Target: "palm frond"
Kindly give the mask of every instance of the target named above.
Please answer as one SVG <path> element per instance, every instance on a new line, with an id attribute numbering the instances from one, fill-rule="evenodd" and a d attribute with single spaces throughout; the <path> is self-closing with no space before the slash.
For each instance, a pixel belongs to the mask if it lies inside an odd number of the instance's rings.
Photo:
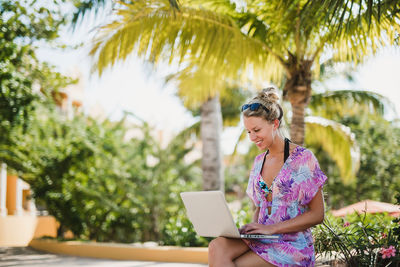
<path id="1" fill-rule="evenodd" d="M 354 3 L 349 4 L 339 7 L 345 9 L 345 13 L 340 13 L 340 17 L 334 17 L 336 11 L 332 11 L 333 14 L 325 13 L 332 17 L 329 24 L 325 25 L 319 25 L 318 30 L 315 34 L 320 36 L 314 36 L 315 42 L 315 46 L 321 49 L 314 51 L 314 58 L 318 58 L 317 54 L 324 50 L 329 49 L 333 50 L 333 59 L 337 62 L 352 62 L 356 64 L 361 62 L 370 55 L 374 54 L 378 49 L 388 45 L 393 45 L 400 31 L 399 20 L 400 22 L 400 12 L 392 12 L 391 15 L 379 16 L 377 7 L 366 7 L 363 3 L 354 5 Z M 335 1 L 329 4 L 329 0 L 327 9 L 337 7 L 341 1 Z M 342 30 L 343 25 L 345 25 L 345 29 Z M 346 22 L 342 22 L 345 18 Z M 348 2 L 354 2 L 349 0 Z"/>
<path id="2" fill-rule="evenodd" d="M 102 10 L 104 10 L 108 3 L 109 4 L 113 6 L 117 4 L 121 4 L 133 2 L 130 0 L 121 0 L 117 1 L 107 0 L 81 0 L 79 1 L 75 0 L 74 3 L 76 9 L 72 16 L 73 16 L 71 22 L 71 23 L 75 30 L 75 28 L 88 14 L 89 13 L 93 12 L 95 16 Z M 172 9 L 179 11 L 179 1 L 177 0 L 168 0 Z"/>
<path id="3" fill-rule="evenodd" d="M 186 69 L 180 72 L 176 73 L 174 78 L 176 82 L 178 89 L 177 93 L 181 100 L 182 100 L 185 107 L 192 109 L 200 108 L 201 104 L 213 97 L 217 94 L 221 95 L 225 95 L 226 88 L 230 85 L 226 80 L 222 79 L 217 79 L 215 72 L 209 69 L 203 68 L 198 68 L 197 70 L 191 71 Z"/>
<path id="4" fill-rule="evenodd" d="M 98 37 L 95 41 L 90 53 L 95 59 L 96 64 L 93 68 L 101 75 L 105 68 L 112 66 L 119 60 L 124 60 L 134 51 L 143 58 L 156 64 L 160 61 L 177 62 L 181 63 L 191 61 L 192 67 L 213 70 L 214 77 L 225 77 L 245 80 L 251 77 L 262 77 L 268 80 L 281 80 L 283 68 L 278 59 L 268 51 L 268 47 L 262 42 L 244 35 L 234 21 L 228 16 L 200 8 L 186 7 L 182 6 L 179 13 L 172 11 L 167 0 L 154 1 L 138 0 L 124 8 L 117 11 L 118 19 L 102 28 Z"/>
<path id="5" fill-rule="evenodd" d="M 349 127 L 343 125 L 339 123 L 319 117 L 312 117 L 310 116 L 305 118 L 306 128 L 305 143 L 308 145 L 320 145 L 330 156 L 336 163 L 340 170 L 341 178 L 345 184 L 351 182 L 355 179 L 355 174 L 359 167 L 359 149 L 356 143 L 354 136 Z"/>
<path id="6" fill-rule="evenodd" d="M 376 23 L 380 23 L 382 18 L 383 19 L 397 16 L 400 12 L 400 2 L 396 0 L 384 0 L 380 1 L 364 0 L 320 0 L 316 1 L 307 1 L 307 3 L 302 10 L 301 15 L 302 20 L 307 21 L 310 16 L 314 16 L 314 14 L 324 14 L 324 21 L 328 26 L 332 26 L 336 28 L 337 34 L 340 34 L 347 31 L 354 20 L 360 20 L 362 15 L 368 26 L 370 26 Z"/>
<path id="7" fill-rule="evenodd" d="M 354 21 L 349 23 L 347 32 L 337 36 L 339 37 L 332 44 L 332 48 L 336 51 L 333 55 L 333 59 L 338 62 L 353 62 L 357 64 L 361 62 L 369 56 L 376 53 L 377 51 L 385 46 L 392 45 L 395 43 L 395 39 L 400 30 L 398 22 L 387 19 L 381 19 L 382 22 L 369 25 L 365 19 L 361 19 L 361 22 Z"/>
<path id="8" fill-rule="evenodd" d="M 252 94 L 250 91 L 236 85 L 232 87 L 227 87 L 220 96 L 221 108 L 223 120 L 223 126 L 233 127 L 237 126 L 240 122 L 241 115 L 241 111 L 240 107 L 246 100 L 250 98 Z"/>
<path id="9" fill-rule="evenodd" d="M 113 65 L 117 60 L 124 60 L 134 51 L 143 58 L 155 63 L 166 60 L 170 63 L 176 61 L 180 63 L 195 61 L 194 68 L 206 68 L 215 72 L 214 76 L 235 79 L 243 82 L 250 77 L 280 83 L 285 69 L 291 63 L 284 60 L 289 51 L 298 58 L 311 59 L 314 63 L 314 75 L 319 76 L 319 60 L 322 52 L 327 49 L 333 50 L 334 61 L 347 61 L 360 62 L 367 56 L 376 52 L 378 48 L 388 44 L 393 44 L 399 30 L 397 15 L 379 17 L 375 8 L 370 9 L 363 6 L 357 11 L 353 3 L 343 7 L 330 1 L 318 1 L 325 9 L 311 1 L 246 1 L 242 10 L 228 0 L 190 0 L 182 1 L 179 11 L 171 7 L 170 0 L 139 0 L 116 10 L 117 20 L 103 27 L 93 46 L 91 53 L 98 63 L 93 67 L 101 74 L 105 68 Z M 338 31 L 342 19 L 346 19 L 346 31 Z M 368 22 L 368 12 L 372 12 L 373 24 Z M 342 7 L 348 13 L 337 13 Z M 305 20 L 302 13 L 306 13 L 310 16 Z M 326 19 L 332 20 L 332 24 L 327 24 Z"/>
<path id="10" fill-rule="evenodd" d="M 172 8 L 177 10 L 178 12 L 179 10 L 179 0 L 169 0 L 170 5 Z"/>
<path id="11" fill-rule="evenodd" d="M 75 4 L 76 10 L 73 14 L 72 20 L 71 22 L 74 28 L 75 28 L 77 24 L 79 24 L 88 13 L 93 12 L 94 12 L 95 16 L 100 10 L 104 9 L 107 4 L 111 2 L 112 1 L 104 0 L 86 0 L 82 1 L 75 1 Z"/>
<path id="12" fill-rule="evenodd" d="M 382 116 L 387 108 L 393 108 L 389 99 L 380 94 L 374 92 L 357 90 L 337 90 L 335 91 L 329 91 L 312 95 L 309 105 L 314 115 L 330 119 L 336 119 L 345 116 L 361 114 L 376 114 Z"/>
<path id="13" fill-rule="evenodd" d="M 242 130 L 239 136 L 238 137 L 236 142 L 232 153 L 229 158 L 230 163 L 231 162 L 234 162 L 235 158 L 237 157 L 238 149 L 239 144 L 244 141 L 247 137 L 247 133 L 245 129 L 242 129 Z"/>
<path id="14" fill-rule="evenodd" d="M 298 20 L 299 11 L 300 5 L 299 1 L 250 1 L 246 7 L 246 12 L 241 12 L 237 17 L 238 23 L 244 32 L 249 36 L 260 40 L 270 45 L 272 50 L 283 59 L 283 55 L 286 55 L 287 50 L 291 51 L 295 54 L 302 55 L 293 39 L 294 35 L 298 34 L 297 27 L 302 27 L 302 22 Z"/>

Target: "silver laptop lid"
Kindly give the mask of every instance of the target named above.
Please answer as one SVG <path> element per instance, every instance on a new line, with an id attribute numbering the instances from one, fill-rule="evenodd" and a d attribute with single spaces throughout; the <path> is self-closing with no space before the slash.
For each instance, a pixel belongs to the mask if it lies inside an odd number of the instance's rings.
<path id="1" fill-rule="evenodd" d="M 208 237 L 216 237 L 220 236 L 236 238 L 241 238 L 225 200 L 224 194 L 220 191 L 200 191 L 198 192 L 183 192 L 180 194 L 187 211 L 187 215 L 194 227 L 194 228 L 198 235 Z"/>

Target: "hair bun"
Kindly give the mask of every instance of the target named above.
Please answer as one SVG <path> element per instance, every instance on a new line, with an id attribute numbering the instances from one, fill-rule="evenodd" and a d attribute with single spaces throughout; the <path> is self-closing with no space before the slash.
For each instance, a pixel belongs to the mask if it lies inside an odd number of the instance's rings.
<path id="1" fill-rule="evenodd" d="M 266 109 L 256 109 L 258 110 L 245 109 L 243 112 L 244 116 L 249 117 L 254 116 L 261 117 L 270 122 L 272 122 L 277 119 L 281 121 L 283 114 L 282 108 L 279 103 L 280 98 L 278 92 L 276 88 L 271 86 L 264 89 L 258 92 L 256 96 L 252 98 L 248 104 L 257 103 L 262 104 Z"/>
<path id="2" fill-rule="evenodd" d="M 280 99 L 279 95 L 277 91 L 274 87 L 269 87 L 261 90 L 258 95 L 258 98 L 262 99 L 267 102 L 272 103 L 279 103 L 279 99 Z"/>

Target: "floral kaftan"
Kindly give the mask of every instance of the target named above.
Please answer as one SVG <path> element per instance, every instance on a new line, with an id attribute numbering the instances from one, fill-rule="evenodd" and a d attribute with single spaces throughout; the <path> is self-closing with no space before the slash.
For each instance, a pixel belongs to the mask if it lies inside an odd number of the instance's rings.
<path id="1" fill-rule="evenodd" d="M 325 182 L 327 178 L 321 170 L 317 160 L 312 152 L 300 146 L 297 146 L 286 161 L 280 171 L 274 179 L 272 183 L 272 203 L 267 203 L 266 199 L 262 192 L 258 182 L 261 178 L 261 172 L 266 152 L 255 158 L 254 164 L 250 174 L 248 185 L 246 192 L 257 207 L 261 207 L 258 218 L 258 223 L 268 225 L 291 219 L 303 213 L 307 210 L 307 206 Z M 314 266 L 315 260 L 315 255 L 311 230 L 309 229 L 300 232 L 287 234 L 282 234 L 279 240 L 273 240 L 263 239 L 259 240 L 243 239 L 246 244 L 257 254 L 265 260 L 277 266 Z M 271 205 L 271 215 L 268 214 L 268 206 Z"/>

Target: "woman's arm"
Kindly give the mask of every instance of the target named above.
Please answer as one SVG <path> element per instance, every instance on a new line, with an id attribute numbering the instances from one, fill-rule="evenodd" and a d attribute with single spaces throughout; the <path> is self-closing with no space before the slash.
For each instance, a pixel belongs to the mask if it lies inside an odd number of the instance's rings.
<path id="1" fill-rule="evenodd" d="M 324 216 L 324 202 L 321 187 L 317 193 L 308 205 L 308 210 L 304 213 L 292 219 L 271 225 L 264 225 L 256 223 L 247 224 L 243 228 L 244 232 L 248 234 L 258 233 L 261 234 L 278 234 L 295 232 L 299 232 L 307 229 L 315 225 L 322 223 Z"/>
<path id="2" fill-rule="evenodd" d="M 260 207 L 256 207 L 253 215 L 253 222 L 258 223 L 258 218 L 260 210 Z"/>
<path id="3" fill-rule="evenodd" d="M 277 234 L 296 232 L 302 231 L 307 229 L 313 226 L 321 223 L 324 219 L 324 205 L 322 189 L 320 189 L 315 196 L 308 205 L 308 210 L 304 213 L 292 219 L 275 224 L 273 228 L 274 233 Z"/>

